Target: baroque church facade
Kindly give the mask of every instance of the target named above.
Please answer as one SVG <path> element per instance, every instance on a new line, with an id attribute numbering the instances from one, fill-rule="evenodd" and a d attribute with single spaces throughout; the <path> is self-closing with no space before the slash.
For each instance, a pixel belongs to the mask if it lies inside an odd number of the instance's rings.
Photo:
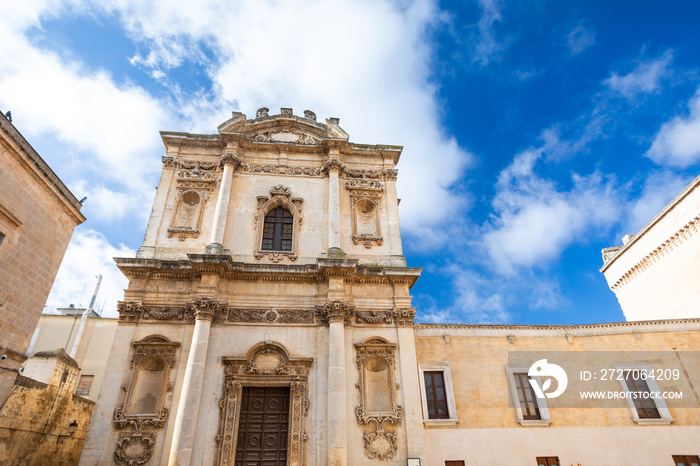
<path id="1" fill-rule="evenodd" d="M 402 250 L 396 182 L 401 146 L 353 144 L 335 117 L 321 124 L 309 110 L 301 118 L 285 107 L 275 116 L 263 107 L 252 120 L 237 112 L 212 135 L 161 132 L 167 153 L 144 240 L 135 258 L 116 258 L 118 267 L 129 279 L 108 364 L 80 464 L 259 465 L 388 465 L 541 464 L 602 464 L 593 444 L 632 458 L 649 459 L 649 452 L 639 451 L 640 443 L 671 464 L 672 454 L 698 455 L 696 438 L 700 438 L 698 411 L 658 405 L 651 421 L 633 405 L 622 403 L 614 413 L 601 409 L 559 411 L 533 399 L 520 369 L 509 363 L 509 351 L 578 351 L 628 348 L 641 350 L 688 350 L 687 366 L 700 368 L 700 319 L 573 326 L 416 325 L 410 292 L 422 270 L 407 266 Z M 675 385 L 697 395 L 700 373 L 692 371 Z M 633 442 L 619 447 L 616 438 Z"/>

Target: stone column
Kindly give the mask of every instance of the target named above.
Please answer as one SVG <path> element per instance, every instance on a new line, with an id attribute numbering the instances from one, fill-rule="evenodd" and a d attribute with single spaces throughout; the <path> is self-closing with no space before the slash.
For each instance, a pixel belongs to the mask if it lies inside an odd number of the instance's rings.
<path id="1" fill-rule="evenodd" d="M 235 154 L 225 153 L 221 158 L 220 165 L 223 165 L 223 173 L 215 210 L 211 233 L 210 242 L 205 249 L 205 253 L 210 254 L 220 254 L 224 251 L 222 247 L 230 199 L 233 173 L 240 163 Z"/>
<path id="2" fill-rule="evenodd" d="M 328 213 L 328 237 L 329 251 L 334 250 L 341 250 L 340 245 L 340 211 L 339 200 L 340 194 L 339 179 L 339 175 L 341 167 L 341 163 L 339 159 L 330 159 L 326 164 L 324 168 L 328 171 L 329 177 L 329 198 Z"/>
<path id="3" fill-rule="evenodd" d="M 328 422 L 327 426 L 328 444 L 328 466 L 345 466 L 347 462 L 347 424 L 345 346 L 344 333 L 345 322 L 355 311 L 342 301 L 328 301 L 325 307 L 329 324 L 329 352 L 328 375 Z"/>
<path id="4" fill-rule="evenodd" d="M 197 298 L 192 306 L 195 316 L 194 330 L 176 414 L 172 441 L 169 458 L 169 466 L 185 466 L 190 464 L 198 415 L 211 323 L 220 311 L 218 302 L 210 298 Z"/>
<path id="5" fill-rule="evenodd" d="M 406 309 L 396 309 L 394 312 L 397 323 L 399 362 L 402 380 L 401 385 L 404 397 L 404 411 L 406 427 L 407 452 L 409 458 L 421 458 L 421 464 L 427 464 L 426 449 L 424 435 L 422 409 L 418 368 L 415 347 L 415 337 L 412 325 L 415 312 L 412 308 Z"/>

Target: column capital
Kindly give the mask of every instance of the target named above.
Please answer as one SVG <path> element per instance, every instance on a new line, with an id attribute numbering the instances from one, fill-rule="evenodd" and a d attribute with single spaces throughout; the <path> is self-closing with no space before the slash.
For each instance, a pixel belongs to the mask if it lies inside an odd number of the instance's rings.
<path id="1" fill-rule="evenodd" d="M 225 166 L 229 165 L 235 170 L 242 165 L 242 163 L 236 154 L 224 153 L 221 157 L 219 163 L 220 168 L 224 168 Z"/>
<path id="2" fill-rule="evenodd" d="M 322 166 L 321 170 L 323 174 L 328 174 L 334 172 L 340 173 L 343 168 L 342 162 L 338 159 L 333 158 L 326 161 L 326 163 Z"/>
<path id="3" fill-rule="evenodd" d="M 345 324 L 349 324 L 352 317 L 355 316 L 355 311 L 354 306 L 352 306 L 346 301 L 335 300 L 337 301 L 328 301 L 323 305 L 316 307 L 316 313 L 320 318 L 322 322 L 326 323 L 340 322 Z"/>
<path id="4" fill-rule="evenodd" d="M 221 305 L 215 298 L 200 297 L 193 299 L 192 303 L 188 306 L 189 310 L 193 313 L 196 320 L 205 320 L 212 321 L 218 318 L 221 318 L 226 311 L 226 307 Z"/>

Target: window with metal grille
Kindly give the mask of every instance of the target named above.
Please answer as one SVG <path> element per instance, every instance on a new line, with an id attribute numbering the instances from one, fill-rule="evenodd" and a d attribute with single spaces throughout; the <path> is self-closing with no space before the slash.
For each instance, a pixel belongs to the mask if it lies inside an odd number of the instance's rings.
<path id="1" fill-rule="evenodd" d="M 661 416 L 654 400 L 650 397 L 646 397 L 642 394 L 651 392 L 647 383 L 646 380 L 636 379 L 632 376 L 633 372 L 630 370 L 625 372 L 625 379 L 627 387 L 630 392 L 638 392 L 640 395 L 633 399 L 634 406 L 640 419 L 656 419 L 661 418 Z"/>
<path id="2" fill-rule="evenodd" d="M 88 395 L 90 391 L 94 378 L 94 375 L 81 375 L 77 386 L 75 394 L 78 395 Z"/>
<path id="3" fill-rule="evenodd" d="M 514 373 L 513 375 L 516 386 L 517 394 L 518 399 L 522 413 L 522 418 L 525 420 L 534 420 L 541 419 L 541 415 L 539 410 L 535 393 L 529 381 L 527 373 Z"/>
<path id="4" fill-rule="evenodd" d="M 424 371 L 425 392 L 428 410 L 428 419 L 448 419 L 450 418 L 447 406 L 446 392 L 445 390 L 444 375 L 442 371 Z"/>
<path id="5" fill-rule="evenodd" d="M 267 251 L 292 251 L 293 216 L 285 207 L 276 207 L 268 212 L 265 217 L 264 223 L 262 245 L 261 249 Z"/>
<path id="6" fill-rule="evenodd" d="M 538 457 L 536 458 L 537 462 L 537 466 L 560 466 L 559 458 L 557 457 Z"/>
<path id="7" fill-rule="evenodd" d="M 700 466 L 700 457 L 696 455 L 673 455 L 672 457 L 674 462 L 676 466 Z"/>

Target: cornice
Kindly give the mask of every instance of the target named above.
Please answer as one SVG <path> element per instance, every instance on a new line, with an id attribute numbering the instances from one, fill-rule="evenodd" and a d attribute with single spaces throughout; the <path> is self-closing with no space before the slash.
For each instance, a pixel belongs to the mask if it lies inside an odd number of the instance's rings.
<path id="1" fill-rule="evenodd" d="M 228 280 L 309 283 L 323 282 L 330 276 L 342 277 L 349 283 L 396 284 L 407 284 L 413 286 L 422 272 L 423 268 L 395 267 L 374 267 L 358 266 L 355 259 L 318 259 L 316 264 L 265 264 L 234 262 L 229 255 L 188 254 L 188 260 L 168 260 L 133 258 L 115 258 L 118 267 L 128 278 L 150 278 L 197 279 L 206 274 L 215 274 Z"/>
<path id="2" fill-rule="evenodd" d="M 481 324 L 435 324 L 415 323 L 415 336 L 419 337 L 440 336 L 491 337 L 499 336 L 519 337 L 593 336 L 611 334 L 640 333 L 645 332 L 650 333 L 672 331 L 700 331 L 700 318 L 691 319 L 677 319 L 646 321 L 619 322 L 575 325 L 503 325 Z"/>
<path id="3" fill-rule="evenodd" d="M 619 247 L 619 252 L 612 257 L 598 270 L 604 273 L 615 261 L 634 245 L 651 229 L 658 223 L 677 205 L 695 189 L 700 187 L 700 176 L 698 176 L 680 193 L 668 204 L 627 243 Z M 605 248 L 609 250 L 614 248 Z"/>
<path id="4" fill-rule="evenodd" d="M 700 229 L 700 215 L 698 215 L 680 229 L 661 244 L 646 255 L 617 279 L 610 289 L 615 292 L 642 273 L 693 236 L 697 234 Z M 619 257 L 620 252 L 613 260 Z"/>

